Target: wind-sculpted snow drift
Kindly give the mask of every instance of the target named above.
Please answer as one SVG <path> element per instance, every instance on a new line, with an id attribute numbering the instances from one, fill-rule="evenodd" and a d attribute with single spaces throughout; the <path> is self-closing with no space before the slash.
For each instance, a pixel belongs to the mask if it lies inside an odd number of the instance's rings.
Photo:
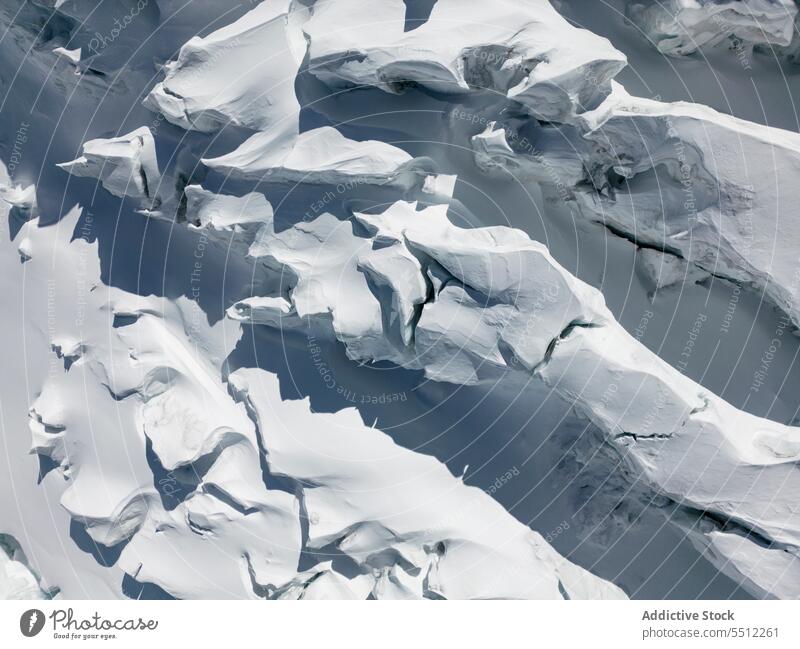
<path id="1" fill-rule="evenodd" d="M 289 397 L 278 363 L 297 342 L 341 343 L 354 375 L 377 361 L 406 380 L 511 393 L 532 412 L 547 393 L 596 431 L 582 441 L 621 490 L 620 507 L 644 494 L 642 507 L 666 516 L 716 568 L 755 597 L 800 598 L 799 429 L 745 413 L 671 366 L 619 325 L 600 292 L 562 266 L 548 247 L 512 226 L 479 227 L 490 219 L 472 206 L 464 186 L 501 207 L 480 183 L 493 175 L 513 179 L 643 248 L 643 264 L 657 289 L 713 275 L 760 292 L 800 325 L 800 275 L 797 268 L 800 142 L 798 134 L 745 122 L 701 105 L 636 98 L 614 81 L 627 59 L 606 39 L 572 25 L 543 0 L 521 3 L 437 0 L 428 17 L 411 24 L 402 0 L 268 0 L 239 8 L 202 0 L 196 15 L 166 0 L 152 3 L 119 44 L 86 31 L 113 15 L 82 2 L 35 4 L 24 12 L 26 30 L 52 17 L 47 53 L 81 80 L 138 100 L 124 124 L 147 124 L 147 110 L 157 113 L 151 126 L 84 129 L 102 136 L 76 143 L 70 133 L 41 159 L 93 184 L 56 172 L 67 188 L 58 197 L 0 166 L 0 210 L 10 235 L 0 241 L 8 370 L 0 375 L 9 473 L 0 477 L 0 596 L 17 597 L 337 598 L 625 598 L 628 584 L 612 565 L 555 550 L 535 520 L 473 485 L 382 421 L 354 408 L 319 410 L 313 395 Z M 769 48 L 789 45 L 796 8 L 787 0 L 677 2 L 630 6 L 638 25 L 665 53 L 683 54 L 730 39 Z M 153 57 L 144 42 L 147 76 L 121 62 L 155 25 L 182 38 Z M 425 135 L 406 137 L 401 107 L 425 102 Z M 124 199 L 111 243 L 96 221 L 113 222 L 116 199 Z M 357 98 L 365 123 L 346 114 L 350 93 Z M 432 157 L 429 133 L 448 145 L 446 155 Z M 62 214 L 39 214 L 40 206 L 76 205 Z M 134 264 L 117 249 L 141 246 Z M 112 7 L 129 13 L 137 4 L 120 0 Z M 119 90 L 112 70 L 135 87 Z M 315 195 L 336 188 L 312 210 Z M 175 32 L 162 17 L 178 15 Z"/>

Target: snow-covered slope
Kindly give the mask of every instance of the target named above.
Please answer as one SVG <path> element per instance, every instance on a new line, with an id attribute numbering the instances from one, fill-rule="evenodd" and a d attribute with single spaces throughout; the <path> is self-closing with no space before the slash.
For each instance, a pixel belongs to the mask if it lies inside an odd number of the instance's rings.
<path id="1" fill-rule="evenodd" d="M 175 597 L 339 597 L 342 573 L 331 567 L 332 583 L 308 588 L 300 555 L 338 549 L 353 561 L 346 574 L 359 585 L 354 592 L 361 597 L 552 598 L 625 597 L 618 588 L 565 560 L 537 534 L 514 519 L 481 490 L 466 486 L 435 459 L 397 446 L 382 431 L 365 426 L 354 410 L 328 415 L 313 413 L 305 402 L 282 402 L 276 376 L 260 370 L 241 370 L 229 377 L 229 387 L 220 379 L 221 358 L 212 354 L 202 329 L 192 325 L 196 305 L 134 295 L 101 285 L 96 265 L 84 263 L 77 295 L 59 293 L 54 323 L 47 335 L 56 367 L 44 379 L 29 414 L 32 453 L 52 465 L 47 477 L 60 494 L 60 504 L 101 553 L 118 552 L 114 572 L 159 587 Z M 26 243 L 25 271 L 28 277 L 66 276 L 76 267 L 74 257 L 95 252 L 82 237 L 68 244 L 79 210 L 64 222 L 42 228 L 36 220 L 23 224 L 16 237 Z M 65 596 L 74 596 L 80 581 L 60 580 L 53 568 L 56 555 L 41 564 L 45 573 L 56 576 Z M 36 489 L 36 483 L 16 480 L 17 499 Z M 270 485 L 276 477 L 289 481 L 290 489 Z M 214 206 L 218 217 L 225 212 L 219 203 Z"/>
<path id="2" fill-rule="evenodd" d="M 283 136 L 276 137 L 270 132 L 256 134 L 247 140 L 236 150 L 220 157 L 203 160 L 204 164 L 214 170 L 236 178 L 240 177 L 271 182 L 294 183 L 305 182 L 335 185 L 339 183 L 370 184 L 398 183 L 408 185 L 423 184 L 425 161 L 416 161 L 403 150 L 380 141 L 356 141 L 348 139 L 333 127 L 322 127 L 301 133 L 296 139 Z"/>
<path id="3" fill-rule="evenodd" d="M 698 105 L 681 103 L 669 104 L 630 97 L 618 86 L 611 98 L 587 119 L 587 139 L 592 143 L 587 163 L 596 192 L 576 193 L 588 214 L 642 242 L 679 255 L 706 271 L 748 285 L 768 297 L 791 317 L 795 325 L 800 324 L 800 276 L 797 272 L 795 243 L 800 237 L 800 216 L 796 186 L 792 181 L 800 162 L 800 136 L 794 133 L 744 122 Z"/>
<path id="4" fill-rule="evenodd" d="M 800 457 L 800 431 L 743 413 L 699 386 L 649 352 L 617 324 L 604 305 L 601 294 L 570 275 L 552 259 L 544 246 L 507 227 L 461 229 L 451 225 L 442 206 L 417 211 L 414 204 L 398 202 L 379 215 L 356 214 L 354 219 L 369 231 L 366 237 L 355 236 L 353 225 L 327 214 L 279 233 L 264 228 L 249 254 L 267 258 L 290 274 L 289 303 L 275 304 L 268 318 L 261 312 L 250 321 L 296 330 L 298 317 L 306 319 L 311 330 L 327 331 L 345 344 L 349 356 L 358 361 L 389 360 L 410 368 L 420 368 L 432 379 L 463 385 L 515 371 L 529 372 L 538 377 L 603 430 L 629 466 L 636 480 L 645 479 L 659 495 L 665 496 L 700 520 L 701 540 L 713 546 L 721 567 L 758 594 L 800 596 L 793 583 L 800 529 L 792 504 L 797 477 L 794 465 Z M 754 561 L 765 542 L 770 549 L 770 569 L 741 578 L 737 565 Z M 738 543 L 714 544 L 712 532 L 739 536 Z M 233 308 L 240 321 L 244 310 Z"/>
<path id="5" fill-rule="evenodd" d="M 492 122 L 471 140 L 476 163 L 487 172 L 508 174 L 551 187 L 560 198 L 577 203 L 578 212 L 642 246 L 663 251 L 708 273 L 747 285 L 780 307 L 796 325 L 800 324 L 800 278 L 796 266 L 796 242 L 800 236 L 800 216 L 796 186 L 792 181 L 800 162 L 800 136 L 796 133 L 745 122 L 697 104 L 683 102 L 669 103 L 629 96 L 617 83 L 612 94 L 595 110 L 586 112 L 572 125 L 535 127 L 524 147 L 515 120 L 502 125 Z"/>
<path id="6" fill-rule="evenodd" d="M 365 426 L 355 410 L 345 410 L 333 415 L 312 414 L 305 402 L 281 402 L 276 377 L 259 370 L 240 370 L 229 377 L 233 392 L 247 404 L 262 434 L 270 471 L 304 486 L 302 493 L 309 524 L 307 545 L 312 550 L 336 548 L 371 574 L 371 591 L 376 598 L 418 598 L 438 595 L 447 598 L 624 598 L 619 590 L 563 559 L 540 536 L 512 518 L 484 492 L 464 485 L 435 459 L 399 447 L 385 433 Z"/>

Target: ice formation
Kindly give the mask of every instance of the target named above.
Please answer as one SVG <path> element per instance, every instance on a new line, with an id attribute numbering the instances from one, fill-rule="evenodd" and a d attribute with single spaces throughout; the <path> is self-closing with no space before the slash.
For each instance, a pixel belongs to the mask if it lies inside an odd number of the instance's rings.
<path id="1" fill-rule="evenodd" d="M 146 205 L 153 205 L 156 200 L 160 181 L 160 176 L 153 137 L 148 127 L 141 127 L 125 135 L 106 139 L 96 139 L 86 142 L 82 148 L 82 155 L 74 160 L 58 165 L 73 176 L 94 178 L 98 179 L 104 188 L 115 196 L 135 198 Z"/>
<path id="2" fill-rule="evenodd" d="M 232 124 L 254 130 L 296 134 L 300 106 L 294 91 L 295 76 L 305 52 L 306 45 L 299 27 L 301 13 L 296 3 L 285 0 L 262 2 L 236 21 L 204 37 L 194 37 L 182 46 L 177 58 L 164 66 L 165 79 L 154 87 L 145 100 L 145 105 L 160 112 L 172 123 L 187 129 L 211 132 Z"/>
<path id="3" fill-rule="evenodd" d="M 516 230 L 502 227 L 461 230 L 450 224 L 441 206 L 416 211 L 416 205 L 400 202 L 378 215 L 356 214 L 354 218 L 368 230 L 370 237 L 354 236 L 352 226 L 327 214 L 279 233 L 264 232 L 249 254 L 268 257 L 294 277 L 287 306 L 255 321 L 264 325 L 297 327 L 296 318 L 307 318 L 309 328 L 328 331 L 347 346 L 348 355 L 355 360 L 390 360 L 407 367 L 424 369 L 429 378 L 460 384 L 496 377 L 498 371 L 525 371 L 537 376 L 602 429 L 639 478 L 698 519 L 693 532 L 712 548 L 722 567 L 758 593 L 800 596 L 794 582 L 800 528 L 791 503 L 800 451 L 800 431 L 743 413 L 696 384 L 643 347 L 619 326 L 605 307 L 601 294 L 568 274 L 543 247 Z M 769 546 L 769 565 L 756 576 L 738 566 L 752 561 Z M 716 543 L 721 534 L 728 543 Z"/>
<path id="4" fill-rule="evenodd" d="M 0 473 L 0 597 L 133 597 L 309 599 L 626 598 L 650 579 L 605 560 L 616 543 L 595 528 L 578 541 L 547 533 L 537 515 L 561 499 L 517 509 L 538 482 L 551 480 L 569 451 L 588 455 L 587 488 L 617 497 L 606 518 L 634 503 L 660 524 L 624 521 L 657 558 L 664 520 L 695 548 L 687 573 L 703 558 L 709 582 L 721 577 L 755 597 L 800 598 L 800 520 L 797 507 L 800 428 L 751 413 L 752 405 L 665 360 L 661 342 L 642 338 L 654 311 L 671 316 L 694 345 L 706 323 L 713 279 L 749 292 L 756 306 L 730 301 L 752 329 L 722 349 L 730 355 L 753 329 L 766 336 L 769 362 L 751 381 L 765 381 L 774 358 L 787 357 L 786 378 L 774 363 L 767 398 L 784 399 L 793 389 L 791 328 L 800 324 L 796 177 L 800 161 L 798 133 L 742 120 L 700 104 L 635 97 L 614 80 L 627 59 L 610 41 L 566 20 L 545 0 L 524 3 L 438 0 L 421 20 L 400 0 L 274 0 L 243 6 L 200 0 L 188 11 L 172 1 L 91 3 L 28 2 L 0 53 L 20 66 L 20 113 L 54 138 L 43 143 L 19 130 L 0 174 L 0 210 L 10 235 L 0 240 L 7 370 L 0 374 L 8 471 Z M 666 54 L 684 54 L 726 41 L 767 51 L 790 45 L 797 8 L 787 0 L 675 2 L 628 3 L 635 24 Z M 423 407 L 457 413 L 455 453 L 435 446 L 443 432 L 430 423 L 419 447 L 393 419 L 300 386 L 280 369 L 297 348 L 367 383 L 375 367 L 420 390 L 394 419 L 424 419 Z M 553 429 L 520 426 L 519 461 L 545 435 L 557 450 L 537 456 L 530 476 L 498 496 L 451 467 L 465 448 L 488 464 L 482 437 L 503 436 L 506 422 L 473 430 L 473 400 L 500 409 L 493 396 L 521 420 L 542 409 Z M 592 273 L 624 262 L 625 245 L 637 249 L 627 292 Z M 620 296 L 651 314 L 634 331 Z M 575 451 L 567 438 L 575 421 L 589 431 Z M 787 314 L 777 325 L 760 307 L 763 297 Z M 41 48 L 20 48 L 50 18 Z M 120 14 L 130 18 L 112 39 L 111 24 Z M 76 103 L 59 115 L 53 98 Z M 115 136 L 77 141 L 83 132 Z M 531 202 L 514 203 L 516 189 Z"/>
<path id="5" fill-rule="evenodd" d="M 348 139 L 333 127 L 321 127 L 302 133 L 296 139 L 281 135 L 276 138 L 271 132 L 255 134 L 233 152 L 220 157 L 203 160 L 204 164 L 214 170 L 236 178 L 245 178 L 280 183 L 314 183 L 335 185 L 339 183 L 370 184 L 394 183 L 408 185 L 424 183 L 426 164 L 424 160 L 416 160 L 403 150 L 381 141 L 356 141 Z"/>
<path id="6" fill-rule="evenodd" d="M 449 598 L 620 598 L 625 596 L 614 586 L 594 577 L 557 554 L 542 537 L 508 515 L 487 494 L 464 485 L 435 459 L 399 447 L 383 432 L 366 427 L 353 409 L 331 415 L 312 414 L 305 402 L 280 402 L 275 377 L 257 370 L 240 370 L 229 377 L 233 392 L 247 404 L 263 434 L 270 471 L 307 486 L 301 491 L 309 522 L 307 545 L 314 551 L 334 547 L 357 564 L 371 570 L 371 593 L 376 597 L 416 599 L 427 595 Z"/>
<path id="7" fill-rule="evenodd" d="M 625 595 L 616 587 L 564 559 L 537 534 L 514 519 L 481 490 L 465 486 L 436 460 L 395 445 L 382 431 L 364 425 L 355 410 L 328 415 L 313 413 L 305 402 L 282 402 L 275 376 L 261 370 L 240 370 L 229 377 L 227 389 L 219 377 L 219 361 L 199 355 L 188 319 L 196 306 L 102 288 L 93 263 L 77 293 L 60 292 L 55 307 L 59 316 L 49 344 L 64 369 L 46 379 L 30 410 L 31 452 L 50 461 L 61 478 L 61 505 L 99 548 L 122 548 L 115 567 L 138 581 L 154 584 L 175 597 L 341 597 L 342 580 L 357 579 L 361 597 L 411 597 L 619 598 Z M 62 273 L 94 248 L 82 238 L 66 243 L 81 214 L 77 209 L 59 226 L 40 227 L 36 220 L 26 223 L 17 236 L 30 241 L 26 274 L 35 279 Z M 332 581 L 309 585 L 300 566 L 301 552 L 325 554 L 335 549 L 351 558 L 350 566 L 327 569 Z M 263 472 L 291 481 L 292 490 L 266 486 Z M 346 451 L 334 469 L 331 449 L 348 449 L 357 438 L 361 457 Z M 98 435 L 92 421 L 118 421 L 112 434 Z M 216 204 L 216 223 L 234 221 Z M 303 518 L 309 522 L 307 539 L 300 528 Z M 77 592 L 62 581 L 66 596 Z M 352 499 L 357 492 L 365 495 L 359 504 Z"/>

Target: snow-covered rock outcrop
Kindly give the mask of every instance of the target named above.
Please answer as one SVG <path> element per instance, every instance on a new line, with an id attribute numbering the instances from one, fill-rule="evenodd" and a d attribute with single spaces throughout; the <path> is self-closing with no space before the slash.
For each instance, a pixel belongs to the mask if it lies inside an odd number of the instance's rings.
<path id="1" fill-rule="evenodd" d="M 800 522 L 792 502 L 800 481 L 794 466 L 800 457 L 800 430 L 746 414 L 713 395 L 650 352 L 623 329 L 604 306 L 602 295 L 564 270 L 541 245 L 519 231 L 503 227 L 460 229 L 449 223 L 444 206 L 417 210 L 413 204 L 398 202 L 381 214 L 356 214 L 354 219 L 369 232 L 367 237 L 355 235 L 352 224 L 327 214 L 279 233 L 263 230 L 249 254 L 267 256 L 294 276 L 288 301 L 255 322 L 295 328 L 300 317 L 313 327 L 325 328 L 346 346 L 349 357 L 360 360 L 391 360 L 408 368 L 421 368 L 434 380 L 465 384 L 519 370 L 539 377 L 602 430 L 634 475 L 697 520 L 703 542 L 716 551 L 712 560 L 756 594 L 800 595 L 791 576 L 797 568 Z M 755 574 L 746 566 L 768 547 L 771 567 Z M 715 542 L 721 532 L 728 536 L 725 545 Z"/>
<path id="2" fill-rule="evenodd" d="M 125 135 L 107 139 L 101 138 L 88 141 L 82 146 L 82 155 L 77 159 L 57 165 L 74 176 L 94 178 L 98 179 L 104 188 L 112 194 L 119 197 L 129 197 L 139 200 L 144 206 L 151 207 L 157 200 L 160 178 L 153 135 L 148 127 L 141 127 Z"/>
<path id="3" fill-rule="evenodd" d="M 595 106 L 609 90 L 609 81 L 626 63 L 625 57 L 605 39 L 571 25 L 556 12 L 547 0 L 533 0 L 524 4 L 503 2 L 488 3 L 477 0 L 440 0 L 434 5 L 428 20 L 414 30 L 404 32 L 405 3 L 401 0 L 388 0 L 377 5 L 367 0 L 337 0 L 316 5 L 312 17 L 303 28 L 309 40 L 309 71 L 332 87 L 348 84 L 376 86 L 390 92 L 398 92 L 405 84 L 412 83 L 444 93 L 459 93 L 484 90 L 520 102 L 535 117 L 548 120 L 561 120 Z"/>
<path id="4" fill-rule="evenodd" d="M 628 16 L 660 51 L 666 54 L 677 56 L 690 54 L 705 46 L 717 45 L 733 37 L 750 48 L 756 45 L 771 46 L 787 46 L 792 40 L 797 9 L 794 0 L 630 0 L 627 9 Z"/>

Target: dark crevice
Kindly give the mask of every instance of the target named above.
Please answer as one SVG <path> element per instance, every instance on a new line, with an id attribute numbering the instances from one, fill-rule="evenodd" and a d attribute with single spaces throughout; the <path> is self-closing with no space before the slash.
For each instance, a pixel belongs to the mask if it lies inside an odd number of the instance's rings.
<path id="1" fill-rule="evenodd" d="M 278 590 L 278 588 L 274 583 L 263 584 L 258 581 L 249 552 L 244 552 L 243 557 L 246 563 L 252 590 L 256 596 L 265 599 L 271 599 Z"/>
<path id="2" fill-rule="evenodd" d="M 144 169 L 140 166 L 139 171 L 140 178 L 143 186 L 143 191 L 145 195 L 148 199 L 152 199 L 150 192 L 147 176 Z"/>
<path id="3" fill-rule="evenodd" d="M 118 402 L 123 401 L 139 393 L 139 388 L 132 388 L 118 392 L 114 391 L 111 386 L 104 382 L 103 381 L 102 386 L 105 387 L 109 394 L 113 400 Z"/>
<path id="4" fill-rule="evenodd" d="M 765 549 L 789 551 L 792 546 L 777 542 L 752 527 L 745 521 L 716 512 L 681 504 L 673 501 L 675 508 L 693 518 L 710 523 L 720 531 L 742 537 Z"/>
<path id="5" fill-rule="evenodd" d="M 660 244 L 642 240 L 638 238 L 633 234 L 620 229 L 612 224 L 605 221 L 599 221 L 607 230 L 616 236 L 632 243 L 639 248 L 654 250 L 663 254 L 668 254 L 676 257 L 682 260 L 685 260 L 683 253 L 679 250 L 665 244 Z"/>
<path id="6" fill-rule="evenodd" d="M 253 423 L 254 428 L 262 480 L 267 490 L 277 490 L 296 495 L 302 491 L 302 485 L 297 481 L 287 476 L 272 473 L 269 467 L 267 450 L 264 445 L 262 432 L 260 428 L 258 416 L 247 394 L 238 392 L 231 383 L 227 383 L 230 396 L 234 401 L 243 405 L 248 416 Z M 303 504 L 301 499 L 301 509 Z"/>
<path id="7" fill-rule="evenodd" d="M 660 244 L 649 241 L 644 241 L 638 238 L 633 234 L 620 229 L 614 225 L 604 221 L 597 220 L 596 222 L 603 226 L 610 233 L 635 245 L 640 249 L 647 250 L 653 250 L 664 254 L 673 256 L 681 260 L 698 268 L 707 274 L 711 278 L 728 282 L 744 290 L 752 288 L 752 286 L 737 279 L 714 271 L 707 268 L 703 265 L 695 263 L 693 260 L 687 259 L 681 251 L 665 244 Z M 707 279 L 695 282 L 700 285 L 705 285 Z"/>
<path id="8" fill-rule="evenodd" d="M 549 363 L 558 344 L 565 339 L 570 336 L 571 333 L 577 329 L 585 329 L 598 328 L 603 326 L 602 324 L 582 321 L 583 320 L 573 320 L 566 325 L 557 336 L 552 339 L 548 345 L 544 357 L 533 369 L 533 373 L 539 373 Z"/>
<path id="9" fill-rule="evenodd" d="M 37 453 L 37 457 L 39 464 L 39 469 L 37 479 L 37 484 L 40 484 L 51 471 L 59 467 L 59 463 L 48 456 L 44 455 L 41 453 Z"/>
<path id="10" fill-rule="evenodd" d="M 248 507 L 239 502 L 232 496 L 216 484 L 203 482 L 203 491 L 224 503 L 241 514 L 246 515 L 257 513 L 259 510 L 255 507 Z"/>
<path id="11" fill-rule="evenodd" d="M 631 439 L 635 441 L 644 440 L 667 440 L 672 438 L 673 433 L 661 433 L 641 434 L 625 431 L 613 437 L 616 439 L 625 439 L 623 438 Z"/>
<path id="12" fill-rule="evenodd" d="M 115 328 L 119 328 L 129 326 L 135 324 L 139 318 L 139 314 L 114 314 L 112 326 Z"/>

